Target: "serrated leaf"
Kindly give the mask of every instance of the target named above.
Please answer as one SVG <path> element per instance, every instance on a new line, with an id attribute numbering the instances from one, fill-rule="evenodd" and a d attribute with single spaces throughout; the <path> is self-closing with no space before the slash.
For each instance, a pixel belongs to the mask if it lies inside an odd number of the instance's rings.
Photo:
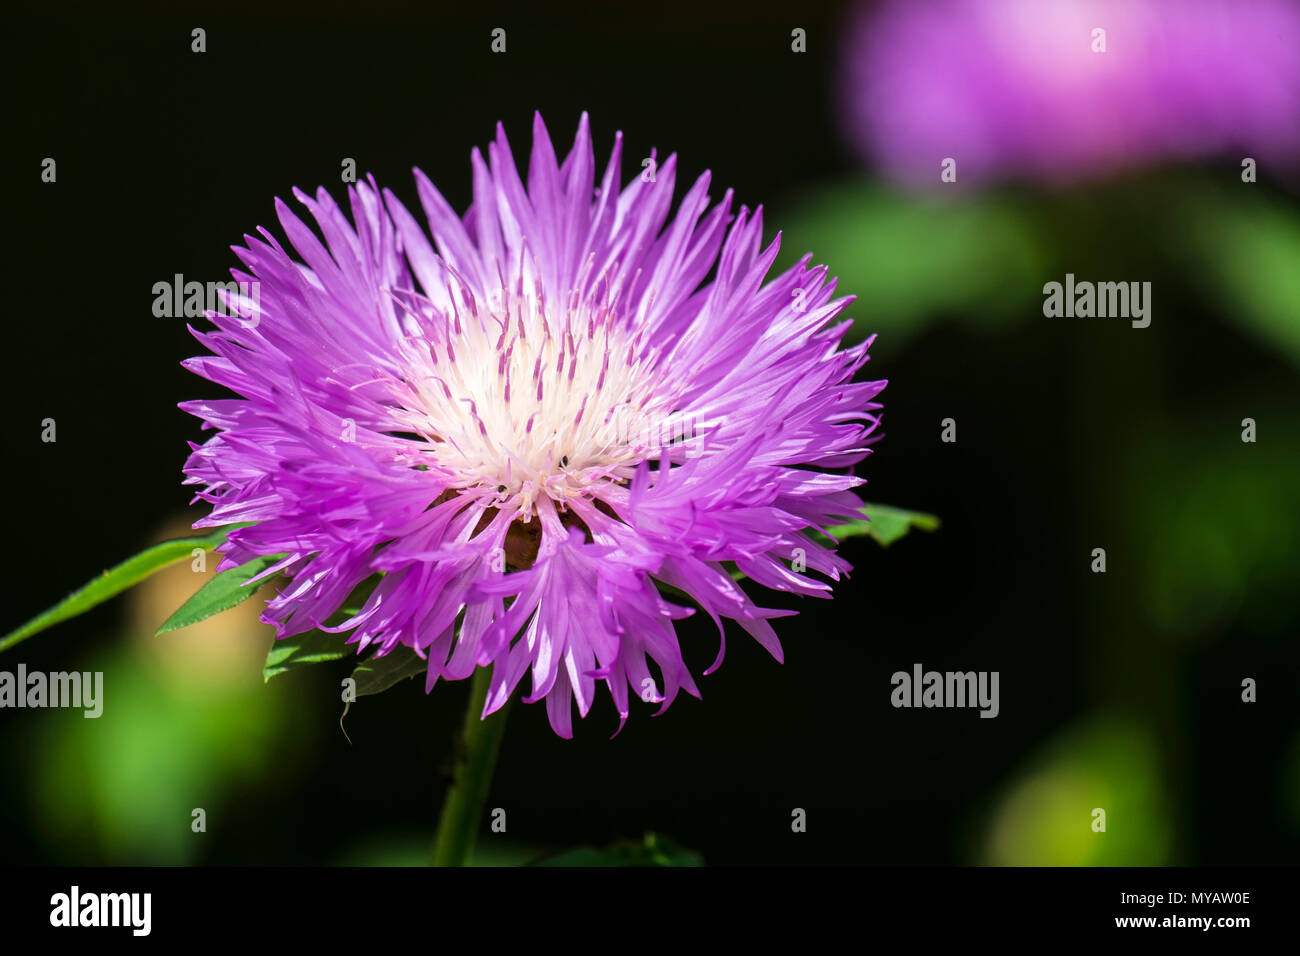
<path id="1" fill-rule="evenodd" d="M 229 532 L 240 527 L 247 527 L 246 523 L 229 525 L 215 530 L 206 535 L 171 540 L 153 546 L 106 571 L 58 603 L 0 639 L 0 651 L 6 650 L 26 639 L 58 623 L 80 615 L 135 585 L 161 569 L 191 557 L 194 549 L 212 550 L 224 542 Z"/>
<path id="2" fill-rule="evenodd" d="M 357 645 L 347 643 L 347 635 L 316 630 L 276 640 L 269 649 L 263 670 L 264 682 L 301 665 L 324 663 L 357 655 Z M 333 627 L 358 614 L 384 574 L 379 573 L 365 580 L 355 588 L 346 600 L 344 607 L 326 619 L 326 625 Z"/>
<path id="3" fill-rule="evenodd" d="M 268 653 L 263 670 L 264 681 L 302 665 L 328 662 L 356 655 L 356 645 L 348 644 L 344 635 L 313 630 L 302 634 L 295 635 L 274 641 Z"/>
<path id="4" fill-rule="evenodd" d="M 705 865 L 699 853 L 684 848 L 669 839 L 648 833 L 642 842 L 628 841 L 614 844 L 604 849 L 582 847 L 547 858 L 533 865 L 544 867 L 697 867 Z"/>
<path id="5" fill-rule="evenodd" d="M 886 547 L 909 533 L 913 528 L 923 531 L 935 531 L 941 526 L 940 519 L 933 515 L 877 504 L 867 504 L 863 510 L 867 520 L 856 521 L 827 529 L 837 541 L 864 535 L 872 537 L 880 544 Z"/>
<path id="6" fill-rule="evenodd" d="M 273 564 L 283 559 L 284 554 L 257 557 L 239 566 L 220 573 L 208 581 L 159 627 L 155 634 L 159 635 L 191 625 L 235 606 L 254 595 L 265 581 L 249 586 L 247 582 Z"/>
<path id="7" fill-rule="evenodd" d="M 377 694 L 386 690 L 403 680 L 427 673 L 428 661 L 421 658 L 410 648 L 404 645 L 398 645 L 382 657 L 372 657 L 356 667 L 351 676 L 356 683 L 356 695 L 361 696 Z"/>

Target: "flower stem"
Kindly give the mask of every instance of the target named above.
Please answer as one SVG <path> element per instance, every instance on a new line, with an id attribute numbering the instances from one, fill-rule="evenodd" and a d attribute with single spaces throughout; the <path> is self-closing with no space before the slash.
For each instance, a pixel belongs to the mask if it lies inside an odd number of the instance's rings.
<path id="1" fill-rule="evenodd" d="M 468 864 L 476 841 L 484 803 L 487 797 L 505 728 L 509 703 L 485 719 L 480 719 L 491 681 L 491 669 L 479 666 L 473 675 L 460 745 L 456 752 L 453 781 L 445 797 L 433 850 L 432 866 L 463 866 Z"/>

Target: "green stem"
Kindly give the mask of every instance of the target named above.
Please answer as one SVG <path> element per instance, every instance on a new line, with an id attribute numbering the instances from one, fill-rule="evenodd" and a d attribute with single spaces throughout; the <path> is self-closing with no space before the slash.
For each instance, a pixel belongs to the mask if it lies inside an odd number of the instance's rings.
<path id="1" fill-rule="evenodd" d="M 445 797 L 433 851 L 432 866 L 467 866 L 476 841 L 484 803 L 487 797 L 505 728 L 509 703 L 485 719 L 480 719 L 491 681 L 491 669 L 484 667 L 476 668 L 472 681 L 461 739 L 462 745 L 456 754 L 453 782 Z"/>

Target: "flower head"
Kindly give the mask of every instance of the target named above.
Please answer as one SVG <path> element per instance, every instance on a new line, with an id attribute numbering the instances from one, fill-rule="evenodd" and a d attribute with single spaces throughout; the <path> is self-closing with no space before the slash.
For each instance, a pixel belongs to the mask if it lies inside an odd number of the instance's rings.
<path id="1" fill-rule="evenodd" d="M 731 192 L 710 209 L 708 172 L 698 178 L 669 221 L 676 157 L 621 187 L 619 136 L 598 185 L 586 115 L 568 156 L 560 163 L 538 116 L 525 185 L 500 126 L 486 156 L 472 152 L 473 204 L 462 219 L 418 169 L 414 176 L 433 241 L 401 203 L 371 181 L 349 188 L 351 218 L 324 192 L 294 195 L 311 213 L 320 237 L 278 200 L 277 215 L 298 260 L 264 228 L 235 250 L 247 270 L 232 273 L 260 291 L 237 315 L 208 313 L 217 330 L 193 333 L 213 354 L 188 360 L 187 367 L 240 396 L 182 404 L 218 433 L 193 451 L 185 472 L 214 510 L 199 525 L 253 522 L 229 535 L 222 567 L 277 553 L 289 581 L 263 612 L 282 637 L 321 627 L 382 654 L 404 644 L 428 661 L 426 688 L 493 667 L 485 715 L 500 707 L 531 670 L 530 701 L 544 699 L 555 731 L 570 736 L 572 701 L 584 717 L 602 680 L 624 720 L 630 694 L 668 706 L 681 689 L 698 696 L 673 626 L 694 609 L 664 598 L 663 585 L 687 596 L 719 626 L 731 618 L 780 660 L 781 649 L 769 619 L 792 612 L 757 607 L 731 576 L 733 567 L 765 587 L 824 597 L 831 587 L 808 570 L 836 580 L 850 567 L 816 531 L 860 513 L 851 466 L 869 452 L 882 382 L 853 383 L 870 343 L 842 350 L 844 300 L 809 257 L 766 283 L 779 241 L 762 248 L 762 210 L 733 209 Z M 364 605 L 340 624 L 327 624 L 359 583 L 383 573 Z"/>
<path id="2" fill-rule="evenodd" d="M 1020 175 L 1059 183 L 1169 158 L 1197 158 L 1233 149 L 1264 161 L 1287 160 L 1300 152 L 1300 11 L 1291 0 L 1104 0 L 891 0 L 860 9 L 844 34 L 843 114 L 853 144 L 897 179 L 937 184 L 941 161 L 953 158 L 963 183 Z"/>

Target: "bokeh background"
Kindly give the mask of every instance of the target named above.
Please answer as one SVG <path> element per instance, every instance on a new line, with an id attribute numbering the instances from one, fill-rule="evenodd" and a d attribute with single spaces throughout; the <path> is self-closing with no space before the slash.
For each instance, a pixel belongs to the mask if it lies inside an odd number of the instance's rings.
<path id="1" fill-rule="evenodd" d="M 344 156 L 416 207 L 410 166 L 420 165 L 459 209 L 470 202 L 469 154 L 503 120 L 520 156 L 536 108 L 561 144 L 588 110 L 600 156 L 622 129 L 628 178 L 651 149 L 678 153 L 686 181 L 705 169 L 784 232 L 783 264 L 812 249 L 854 295 L 855 334 L 879 333 L 868 372 L 887 379 L 883 440 L 862 467 L 868 499 L 940 514 L 943 528 L 882 548 L 866 538 L 845 545 L 857 569 L 832 602 L 803 601 L 782 627 L 784 666 L 737 632 L 722 668 L 657 719 L 646 704 L 617 739 L 614 708 L 602 700 L 569 742 L 553 736 L 540 707 L 515 705 L 488 806 L 507 810 L 507 834 L 481 837 L 479 862 L 527 862 L 574 847 L 666 837 L 710 864 L 1293 864 L 1300 848 L 1300 588 L 1300 182 L 1293 166 L 1297 46 L 1254 50 L 1254 35 L 1287 36 L 1293 4 L 1229 4 L 1264 26 L 1233 33 L 1204 13 L 1200 48 L 1143 23 L 1109 19 L 1106 84 L 1086 78 L 1093 62 L 1046 55 L 1078 41 L 1078 21 L 1119 16 L 1112 5 L 1052 4 L 1066 19 L 1025 14 L 1025 4 L 910 4 L 925 20 L 910 22 L 895 5 L 747 3 L 576 6 L 567 14 L 303 4 L 179 16 L 165 8 L 17 22 L 7 60 L 9 195 L 3 435 L 7 541 L 0 630 L 8 631 L 109 565 L 195 521 L 179 469 L 198 427 L 175 403 L 215 391 L 177 364 L 197 351 L 183 320 L 152 316 L 155 281 L 226 279 L 241 234 L 275 224 L 271 197 L 323 184 L 340 197 Z M 342 661 L 261 681 L 268 636 L 251 602 L 188 630 L 154 638 L 153 629 L 196 588 L 199 576 L 182 563 L 130 594 L 0 656 L 0 669 L 104 671 L 105 712 L 0 710 L 0 863 L 416 863 L 426 859 L 467 686 L 405 684 L 354 704 L 340 729 Z M 1069 272 L 1081 279 L 1153 282 L 1153 323 L 1043 317 L 1042 285 Z M 890 674 L 912 668 L 999 671 L 1002 712 L 892 709 Z M 711 623 L 687 622 L 678 633 L 697 673 L 717 651 Z M 1165 58 L 1160 86 L 1142 82 L 1138 35 Z M 1240 55 L 1197 71 L 1217 36 Z M 957 158 L 957 182 L 939 183 L 940 159 Z M 1242 157 L 1259 157 L 1258 182 L 1241 181 Z M 207 53 L 190 52 L 192 27 L 207 29 Z M 975 20 L 1001 27 L 1006 44 L 988 42 Z M 507 52 L 490 53 L 492 28 L 507 29 Z M 57 159 L 57 183 L 39 181 L 45 156 Z M 1092 808 L 1107 809 L 1107 833 L 1091 832 Z M 792 809 L 807 810 L 807 833 L 791 833 Z M 1107 549 L 1107 573 L 1090 571 L 1094 547 Z M 57 420 L 57 443 L 40 441 L 42 419 Z M 942 419 L 956 419 L 957 442 L 940 442 Z M 1241 701 L 1242 679 L 1258 681 L 1258 702 Z M 191 810 L 202 807 L 208 832 L 191 832 Z M 791 51 L 794 28 L 806 30 L 806 53 Z M 1246 417 L 1257 422 L 1257 442 L 1240 440 Z M 1268 66 L 1234 78 L 1233 62 Z"/>

